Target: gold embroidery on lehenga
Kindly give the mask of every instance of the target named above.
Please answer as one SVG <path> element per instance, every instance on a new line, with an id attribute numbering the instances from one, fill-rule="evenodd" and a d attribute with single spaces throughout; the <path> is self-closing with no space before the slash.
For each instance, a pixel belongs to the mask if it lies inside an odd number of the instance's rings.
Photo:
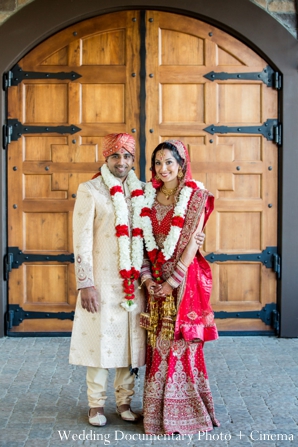
<path id="1" fill-rule="evenodd" d="M 158 337 L 156 343 L 156 347 L 160 355 L 161 359 L 160 363 L 158 367 L 158 371 L 155 374 L 147 383 L 146 391 L 146 395 L 148 398 L 159 399 L 163 398 L 164 386 L 164 378 L 166 377 L 168 368 L 167 359 L 171 344 L 169 340 L 165 340 Z"/>
<path id="2" fill-rule="evenodd" d="M 167 427 L 167 432 L 173 431 L 177 431 L 177 427 L 184 432 L 194 433 L 200 430 L 210 430 L 212 427 L 212 421 L 217 424 L 214 414 L 214 406 L 208 379 L 205 376 L 203 371 L 199 371 L 196 365 L 196 357 L 197 349 L 201 349 L 198 344 L 191 344 L 182 339 L 175 341 L 163 340 L 158 336 L 156 346 L 161 360 L 157 370 L 154 375 L 147 379 L 146 388 L 146 419 L 149 424 L 151 430 L 156 434 L 164 433 L 164 427 Z M 187 352 L 189 356 L 190 365 L 192 372 L 192 378 L 187 374 L 184 363 L 184 359 Z M 169 357 L 172 353 L 176 359 L 173 372 L 169 374 L 168 367 Z M 161 426 L 161 419 L 164 421 Z M 164 403 L 163 407 L 160 402 Z"/>

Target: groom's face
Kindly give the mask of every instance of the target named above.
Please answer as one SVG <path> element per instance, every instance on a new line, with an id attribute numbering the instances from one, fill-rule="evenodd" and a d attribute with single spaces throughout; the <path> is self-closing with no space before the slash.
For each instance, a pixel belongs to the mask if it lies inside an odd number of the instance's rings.
<path id="1" fill-rule="evenodd" d="M 110 171 L 114 176 L 118 178 L 123 182 L 126 177 L 133 166 L 134 161 L 134 157 L 127 151 L 123 148 L 122 149 L 122 150 L 116 152 L 109 156 L 106 161 L 108 167 Z"/>

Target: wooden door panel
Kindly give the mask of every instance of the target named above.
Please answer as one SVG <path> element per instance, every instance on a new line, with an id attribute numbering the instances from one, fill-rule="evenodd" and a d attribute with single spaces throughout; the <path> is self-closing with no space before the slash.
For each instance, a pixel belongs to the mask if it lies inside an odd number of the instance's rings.
<path id="1" fill-rule="evenodd" d="M 224 308 L 223 307 L 236 311 L 243 305 L 243 301 L 248 308 L 254 309 L 260 304 L 261 288 L 261 266 L 257 263 L 252 263 L 238 262 L 234 263 L 230 262 L 223 263 L 213 267 L 213 273 L 216 280 L 214 286 L 217 290 L 216 297 L 213 301 L 213 306 Z M 237 281 L 233 280 L 238 277 Z"/>
<path id="2" fill-rule="evenodd" d="M 161 87 L 161 102 L 163 105 L 161 112 L 160 121 L 161 124 L 173 124 L 196 123 L 204 123 L 204 101 L 198 101 L 198 98 L 204 98 L 204 84 L 163 84 Z M 185 100 L 189 106 L 185 109 L 180 106 Z"/>
<path id="3" fill-rule="evenodd" d="M 189 32 L 185 33 L 181 32 L 181 30 L 177 31 L 166 29 L 162 29 L 160 38 L 161 42 L 160 59 L 160 64 L 164 66 L 182 65 L 183 66 L 199 66 L 204 65 L 204 39 L 201 38 L 195 35 L 191 35 Z"/>
<path id="4" fill-rule="evenodd" d="M 103 135 L 115 132 L 139 132 L 139 77 L 131 75 L 139 72 L 139 12 L 129 11 L 100 17 L 80 23 L 57 34 L 41 44 L 22 59 L 19 64 L 24 71 L 55 73 L 75 71 L 81 76 L 73 81 L 61 79 L 28 79 L 9 89 L 9 118 L 16 119 L 26 126 L 41 126 L 40 132 L 23 135 L 9 146 L 8 177 L 9 199 L 8 210 L 9 228 L 9 247 L 16 247 L 27 257 L 20 262 L 19 268 L 13 268 L 9 276 L 9 303 L 29 312 L 46 312 L 50 315 L 56 312 L 70 312 L 74 310 L 77 294 L 73 263 L 56 261 L 57 255 L 69 255 L 73 252 L 72 229 L 72 214 L 78 185 L 92 177 L 104 161 L 101 150 Z M 48 319 L 25 319 L 10 329 L 11 332 L 69 332 L 72 326 L 71 320 Z M 46 126 L 74 125 L 81 129 L 75 135 L 54 133 L 46 134 Z M 44 261 L 40 262 L 32 258 L 37 255 L 44 255 Z"/>
<path id="5" fill-rule="evenodd" d="M 27 294 L 26 297 L 26 302 L 34 304 L 64 304 L 68 303 L 68 291 L 66 287 L 67 283 L 67 266 L 63 265 L 25 265 L 26 289 Z"/>
<path id="6" fill-rule="evenodd" d="M 86 84 L 82 86 L 82 123 L 107 123 L 111 124 L 116 123 L 124 123 L 125 101 L 125 90 L 123 84 L 102 84 L 98 85 L 90 84 Z M 115 108 L 115 103 L 117 104 L 117 108 Z M 105 107 L 101 106 L 105 103 Z"/>
<path id="7" fill-rule="evenodd" d="M 277 145 L 262 136 L 254 134 L 208 134 L 204 129 L 211 125 L 241 127 L 262 125 L 268 119 L 277 118 L 277 92 L 260 81 L 241 80 L 241 73 L 260 72 L 268 65 L 249 48 L 229 35 L 205 23 L 189 18 L 161 12 L 151 11 L 147 14 L 147 54 L 146 71 L 154 76 L 147 78 L 148 101 L 146 105 L 147 125 L 146 129 L 147 147 L 147 162 L 150 167 L 151 150 L 160 142 L 169 138 L 179 138 L 188 146 L 194 177 L 203 182 L 215 197 L 215 209 L 206 229 L 205 253 L 240 255 L 239 261 L 216 262 L 212 264 L 214 283 L 211 300 L 215 311 L 236 312 L 260 310 L 267 304 L 276 302 L 276 274 L 260 262 L 241 261 L 241 257 L 253 253 L 262 253 L 266 248 L 277 244 Z M 268 330 L 268 326 L 260 320 L 250 319 L 251 325 L 243 319 L 218 319 L 218 327 L 222 330 Z M 219 72 L 239 73 L 237 80 L 209 80 L 204 76 L 212 71 Z"/>
<path id="8" fill-rule="evenodd" d="M 25 84 L 22 93 L 24 104 L 24 110 L 22 122 L 26 124 L 58 124 L 64 124 L 68 123 L 68 84 L 48 84 L 50 85 L 35 83 L 31 83 L 29 84 Z"/>
<path id="9" fill-rule="evenodd" d="M 230 123 L 247 123 L 248 125 L 251 123 L 261 123 L 261 85 L 240 84 L 240 85 L 229 83 L 231 84 L 222 84 L 218 85 L 218 122 L 230 125 Z M 232 103 L 234 107 L 230 107 Z M 250 103 L 250 107 L 246 106 Z"/>
<path id="10" fill-rule="evenodd" d="M 68 213 L 46 213 L 36 212 L 34 213 L 24 213 L 24 244 L 23 246 L 25 251 L 36 253 L 40 251 L 56 253 L 69 252 L 67 233 L 68 223 Z"/>
<path id="11" fill-rule="evenodd" d="M 107 32 L 102 32 L 93 36 L 82 39 L 82 65 L 125 65 L 125 28 L 120 30 L 115 30 Z"/>

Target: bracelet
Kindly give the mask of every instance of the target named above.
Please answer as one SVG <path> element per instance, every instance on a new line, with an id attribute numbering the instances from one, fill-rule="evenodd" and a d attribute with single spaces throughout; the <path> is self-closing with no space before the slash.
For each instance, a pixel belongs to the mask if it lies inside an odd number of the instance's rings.
<path id="1" fill-rule="evenodd" d="M 174 289 L 177 288 L 180 284 L 174 280 L 175 279 L 172 276 L 170 277 L 165 281 Z"/>
<path id="2" fill-rule="evenodd" d="M 138 289 L 141 289 L 144 282 L 148 279 L 152 279 L 152 277 L 148 275 L 146 277 L 146 275 L 142 278 L 141 283 L 138 287 Z"/>
<path id="3" fill-rule="evenodd" d="M 151 271 L 149 262 L 148 262 L 145 260 L 142 265 L 140 274 L 141 278 L 145 276 L 147 277 L 151 277 Z"/>
<path id="4" fill-rule="evenodd" d="M 182 270 L 186 272 L 188 268 L 188 266 L 186 266 L 184 262 L 183 262 L 181 258 L 180 259 L 177 263 Z"/>
<path id="5" fill-rule="evenodd" d="M 188 268 L 183 263 L 180 259 L 177 263 L 176 267 L 173 272 L 172 275 L 165 281 L 173 288 L 178 288 L 179 286 L 183 281 L 185 276 L 186 276 Z"/>

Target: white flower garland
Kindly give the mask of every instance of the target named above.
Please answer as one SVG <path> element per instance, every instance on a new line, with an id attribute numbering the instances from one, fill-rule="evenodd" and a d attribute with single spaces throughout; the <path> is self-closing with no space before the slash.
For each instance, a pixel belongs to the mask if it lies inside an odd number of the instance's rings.
<path id="1" fill-rule="evenodd" d="M 171 258 L 178 242 L 182 229 L 178 226 L 172 225 L 169 233 L 164 242 L 164 246 L 161 251 L 163 254 L 166 261 Z M 185 218 L 188 203 L 193 191 L 193 188 L 185 185 L 180 192 L 178 201 L 174 209 L 173 219 L 177 217 Z M 156 249 L 159 250 L 153 233 L 152 222 L 150 217 L 145 214 L 142 218 L 145 244 L 148 252 Z M 150 181 L 145 188 L 145 207 L 152 209 L 152 208 L 157 192 Z M 199 182 L 196 182 L 199 187 L 204 185 Z"/>
<path id="2" fill-rule="evenodd" d="M 135 236 L 133 233 L 134 230 L 141 230 L 141 221 L 140 214 L 144 201 L 144 195 L 138 195 L 131 198 L 133 212 L 132 219 L 132 239 L 130 242 L 130 237 L 126 235 L 121 235 L 117 237 L 118 241 L 119 255 L 119 270 L 130 272 L 134 268 L 136 272 L 140 272 L 143 259 L 143 237 L 139 235 Z M 119 225 L 127 226 L 129 232 L 129 227 L 128 208 L 125 199 L 122 185 L 120 183 L 112 174 L 105 163 L 101 168 L 101 174 L 104 182 L 110 191 L 114 186 L 122 189 L 111 195 L 111 199 L 114 207 L 115 217 L 115 227 Z M 127 177 L 127 184 L 131 195 L 133 195 L 133 191 L 142 190 L 142 184 L 137 178 L 133 170 L 131 170 Z M 128 311 L 132 311 L 137 305 L 131 300 L 125 300 L 120 304 Z"/>
<path id="3" fill-rule="evenodd" d="M 140 272 L 142 266 L 143 260 L 143 237 L 134 237 L 133 235 L 131 246 L 131 264 L 136 270 Z M 140 215 L 142 209 L 144 205 L 144 195 L 140 196 L 132 197 L 131 200 L 133 210 L 132 223 L 132 229 L 142 229 L 142 221 Z M 137 190 L 143 190 L 142 183 L 138 179 L 133 171 L 131 170 L 127 178 L 127 182 L 129 190 L 131 194 Z"/>

